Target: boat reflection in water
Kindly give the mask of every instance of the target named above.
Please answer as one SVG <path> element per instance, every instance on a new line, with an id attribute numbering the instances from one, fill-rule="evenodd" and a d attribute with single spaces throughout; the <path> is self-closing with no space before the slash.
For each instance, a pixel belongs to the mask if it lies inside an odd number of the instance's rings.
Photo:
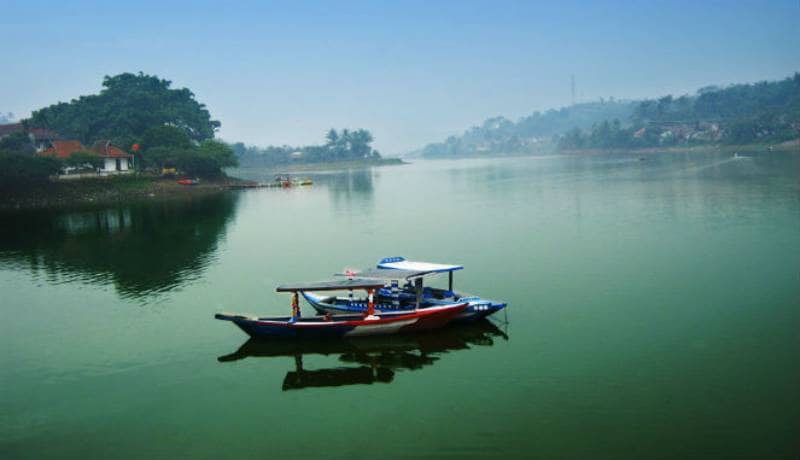
<path id="1" fill-rule="evenodd" d="M 295 370 L 287 372 L 282 385 L 283 390 L 289 390 L 319 387 L 332 387 L 361 384 L 386 383 L 393 381 L 396 372 L 404 370 L 418 370 L 434 364 L 444 353 L 469 349 L 475 346 L 493 346 L 496 339 L 508 340 L 508 336 L 489 320 L 484 320 L 471 324 L 456 324 L 434 332 L 392 336 L 384 336 L 308 341 L 250 339 L 233 353 L 217 358 L 221 362 L 229 362 L 249 358 L 294 357 Z M 339 366 L 323 369 L 307 370 L 303 365 L 304 355 L 338 355 Z"/>

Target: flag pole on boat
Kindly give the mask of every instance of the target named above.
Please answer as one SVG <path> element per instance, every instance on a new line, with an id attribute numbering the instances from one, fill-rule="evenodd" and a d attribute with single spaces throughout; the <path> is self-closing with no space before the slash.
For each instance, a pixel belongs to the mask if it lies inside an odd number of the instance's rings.
<path id="1" fill-rule="evenodd" d="M 367 313 L 364 319 L 369 320 L 379 319 L 375 316 L 374 301 L 374 292 L 375 292 L 374 288 L 367 289 L 368 297 L 368 304 Z"/>

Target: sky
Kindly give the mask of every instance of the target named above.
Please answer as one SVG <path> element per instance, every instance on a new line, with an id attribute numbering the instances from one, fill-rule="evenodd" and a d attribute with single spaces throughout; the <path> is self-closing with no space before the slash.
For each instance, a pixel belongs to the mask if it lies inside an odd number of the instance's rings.
<path id="1" fill-rule="evenodd" d="M 51 2 L 0 0 L 0 113 L 13 112 L 17 118 L 27 117 L 33 109 L 100 91 L 103 76 L 140 71 L 173 81 L 173 87 L 188 87 L 222 125 L 217 137 L 256 146 L 320 144 L 329 127 L 372 130 L 376 147 L 385 155 L 399 154 L 459 133 L 491 116 L 503 115 L 513 120 L 533 112 L 571 104 L 570 75 L 574 75 L 578 102 L 603 98 L 634 99 L 691 93 L 703 86 L 782 79 L 800 70 L 800 1 L 589 1 L 523 2 L 419 1 L 221 2 L 124 1 L 102 2 L 76 0 Z"/>

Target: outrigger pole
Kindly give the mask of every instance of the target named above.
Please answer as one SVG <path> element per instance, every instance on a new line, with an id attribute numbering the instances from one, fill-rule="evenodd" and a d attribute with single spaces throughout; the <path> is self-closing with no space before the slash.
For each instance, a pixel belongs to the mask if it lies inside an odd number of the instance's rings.
<path id="1" fill-rule="evenodd" d="M 379 319 L 375 316 L 374 297 L 375 290 L 385 286 L 385 281 L 381 280 L 362 278 L 349 278 L 345 280 L 324 281 L 312 283 L 299 283 L 277 286 L 276 292 L 292 292 L 292 318 L 295 322 L 301 315 L 299 301 L 299 292 L 314 291 L 326 291 L 343 290 L 364 289 L 367 291 L 369 298 L 367 319 Z"/>

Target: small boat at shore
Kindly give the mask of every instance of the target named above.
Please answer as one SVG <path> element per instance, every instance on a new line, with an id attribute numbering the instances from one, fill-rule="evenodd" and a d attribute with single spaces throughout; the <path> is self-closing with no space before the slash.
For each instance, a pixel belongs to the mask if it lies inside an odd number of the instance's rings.
<path id="1" fill-rule="evenodd" d="M 398 312 L 378 313 L 374 307 L 374 292 L 385 285 L 384 280 L 368 279 L 348 279 L 278 286 L 276 292 L 292 292 L 292 316 L 272 317 L 258 317 L 227 313 L 215 314 L 216 319 L 230 321 L 252 337 L 284 337 L 291 338 L 314 337 L 344 337 L 393 334 L 431 330 L 442 327 L 452 320 L 468 306 L 466 302 L 444 304 L 436 307 Z M 365 311 L 351 314 L 329 314 L 307 317 L 300 316 L 299 294 L 308 291 L 322 291 L 353 290 L 362 289 L 367 290 L 368 300 Z"/>
<path id="2" fill-rule="evenodd" d="M 180 179 L 176 181 L 178 184 L 185 185 L 198 185 L 200 182 L 200 180 L 196 178 L 194 179 Z"/>
<path id="3" fill-rule="evenodd" d="M 308 186 L 313 185 L 313 180 L 310 178 L 293 178 L 287 175 L 279 175 L 275 177 L 275 181 L 269 185 L 275 187 L 288 188 L 302 186 Z"/>
<path id="4" fill-rule="evenodd" d="M 358 278 L 383 280 L 385 286 L 377 290 L 375 310 L 382 313 L 426 309 L 459 302 L 467 302 L 467 307 L 453 320 L 459 322 L 477 321 L 506 308 L 507 303 L 484 299 L 478 296 L 462 294 L 453 290 L 453 272 L 464 268 L 460 265 L 431 263 L 427 262 L 409 261 L 402 257 L 383 258 L 375 268 L 347 274 Z M 348 297 L 326 296 L 304 291 L 303 296 L 319 313 L 356 313 L 365 311 L 367 303 L 364 299 L 353 298 L 351 293 Z M 444 273 L 448 274 L 448 289 L 424 286 L 424 280 Z"/>

